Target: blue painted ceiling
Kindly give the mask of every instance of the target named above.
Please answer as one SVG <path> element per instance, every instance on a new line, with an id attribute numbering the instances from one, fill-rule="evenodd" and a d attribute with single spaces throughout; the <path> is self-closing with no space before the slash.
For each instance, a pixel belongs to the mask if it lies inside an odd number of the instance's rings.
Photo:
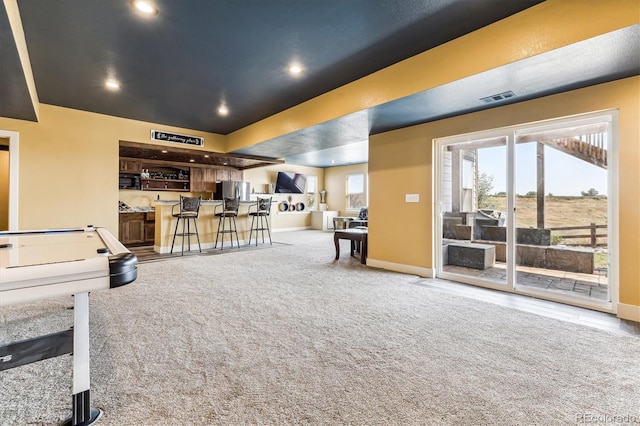
<path id="1" fill-rule="evenodd" d="M 154 0 L 160 12 L 154 17 L 143 17 L 133 11 L 129 0 L 17 0 L 39 100 L 47 104 L 216 133 L 227 134 L 407 58 L 492 23 L 537 4 L 541 0 L 217 0 Z M 479 98 L 512 89 L 518 96 L 506 102 L 515 102 L 638 74 L 638 25 L 596 39 L 513 64 L 288 135 L 260 143 L 235 153 L 285 159 L 290 163 L 325 167 L 366 161 L 366 141 L 369 134 L 494 106 L 479 103 Z M 0 116 L 29 120 L 36 120 L 4 4 L 0 3 Z M 118 78 L 122 88 L 116 93 L 106 92 L 102 83 L 108 75 Z M 305 69 L 301 76 L 291 77 L 285 70 L 292 61 L 299 61 Z M 228 106 L 230 113 L 224 118 L 215 113 L 221 102 Z"/>

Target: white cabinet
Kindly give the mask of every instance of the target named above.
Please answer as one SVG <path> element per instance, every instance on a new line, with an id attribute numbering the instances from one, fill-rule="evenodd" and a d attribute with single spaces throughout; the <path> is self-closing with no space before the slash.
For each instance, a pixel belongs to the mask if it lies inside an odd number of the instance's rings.
<path id="1" fill-rule="evenodd" d="M 326 231 L 333 230 L 333 218 L 338 216 L 338 211 L 311 211 L 311 225 L 312 229 L 316 229 Z"/>

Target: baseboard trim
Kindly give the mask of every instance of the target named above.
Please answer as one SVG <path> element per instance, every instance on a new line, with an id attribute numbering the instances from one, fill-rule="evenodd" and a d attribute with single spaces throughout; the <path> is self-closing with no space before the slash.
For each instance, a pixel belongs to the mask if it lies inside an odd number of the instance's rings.
<path id="1" fill-rule="evenodd" d="M 416 275 L 427 278 L 431 278 L 434 276 L 434 272 L 433 268 L 426 268 L 403 264 L 400 264 L 384 261 L 368 258 L 367 261 L 367 266 L 375 267 L 387 270 L 403 273 L 411 274 Z"/>
<path id="2" fill-rule="evenodd" d="M 637 322 L 640 322 L 640 306 L 618 303 L 617 308 L 617 316 L 620 318 Z"/>

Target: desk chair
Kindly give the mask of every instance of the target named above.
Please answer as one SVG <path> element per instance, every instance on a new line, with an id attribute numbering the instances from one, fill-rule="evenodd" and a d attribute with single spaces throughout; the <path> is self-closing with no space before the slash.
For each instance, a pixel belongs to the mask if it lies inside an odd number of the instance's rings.
<path id="1" fill-rule="evenodd" d="M 342 229 L 346 229 L 349 227 L 349 223 L 353 220 L 353 217 L 343 216 L 337 216 L 332 218 L 334 230 Z"/>
<path id="2" fill-rule="evenodd" d="M 368 207 L 362 207 L 359 212 L 358 217 L 349 222 L 348 225 L 349 228 L 364 229 L 368 229 Z M 360 241 L 355 241 L 356 251 L 360 252 Z"/>
<path id="3" fill-rule="evenodd" d="M 217 248 L 217 245 L 219 237 L 222 233 L 221 242 L 221 250 L 223 249 L 224 243 L 224 234 L 229 232 L 231 241 L 231 247 L 233 247 L 233 233 L 235 233 L 237 245 L 239 249 L 239 240 L 237 231 L 236 220 L 235 220 L 238 215 L 240 201 L 239 197 L 231 198 L 224 197 L 222 205 L 217 205 L 214 210 L 214 215 L 219 218 L 215 243 L 214 248 Z M 225 227 L 228 223 L 228 229 Z M 218 211 L 220 207 L 222 210 Z"/>
<path id="4" fill-rule="evenodd" d="M 264 234 L 264 230 L 267 230 L 270 242 L 272 244 L 269 225 L 269 219 L 271 207 L 272 197 L 267 198 L 258 198 L 256 204 L 249 207 L 248 215 L 252 218 L 250 232 L 249 244 L 250 246 L 253 231 L 256 231 L 256 247 L 258 243 L 258 235 L 259 231 L 262 231 L 262 242 L 265 243 Z"/>
<path id="5" fill-rule="evenodd" d="M 348 223 L 348 227 L 351 228 L 368 228 L 368 207 L 364 207 L 360 209 L 360 210 L 357 218 L 355 218 Z"/>
<path id="6" fill-rule="evenodd" d="M 201 203 L 201 196 L 197 197 L 188 197 L 180 196 L 180 202 L 172 207 L 172 216 L 177 219 L 171 249 L 172 254 L 176 236 L 181 236 L 182 240 L 182 247 L 181 254 L 184 255 L 184 240 L 187 236 L 188 244 L 188 250 L 190 251 L 191 247 L 190 240 L 191 235 L 195 235 L 197 239 L 200 253 L 201 252 L 201 248 L 197 226 L 197 220 Z M 192 220 L 196 232 L 190 232 L 190 223 Z M 181 220 L 182 220 L 182 232 L 178 234 L 178 227 Z M 186 225 L 186 233 L 185 230 L 185 223 Z M 175 210 L 177 206 L 178 211 Z"/>

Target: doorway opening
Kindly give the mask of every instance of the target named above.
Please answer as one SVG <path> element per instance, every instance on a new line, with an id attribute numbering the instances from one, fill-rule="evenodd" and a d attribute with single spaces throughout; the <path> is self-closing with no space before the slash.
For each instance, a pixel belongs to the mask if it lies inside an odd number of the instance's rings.
<path id="1" fill-rule="evenodd" d="M 9 142 L 8 138 L 0 138 L 0 231 L 5 231 L 9 230 L 9 159 Z"/>
<path id="2" fill-rule="evenodd" d="M 19 142 L 19 132 L 0 130 L 0 223 L 0 230 L 7 230 L 14 231 L 18 230 L 18 164 Z M 6 211 L 6 219 L 4 217 Z"/>
<path id="3" fill-rule="evenodd" d="M 617 197 L 616 156 L 617 115 L 615 111 L 571 117 L 445 138 L 436 140 L 436 230 L 436 275 L 443 278 L 562 302 L 612 313 L 617 296 L 616 223 L 610 219 L 616 216 Z"/>

